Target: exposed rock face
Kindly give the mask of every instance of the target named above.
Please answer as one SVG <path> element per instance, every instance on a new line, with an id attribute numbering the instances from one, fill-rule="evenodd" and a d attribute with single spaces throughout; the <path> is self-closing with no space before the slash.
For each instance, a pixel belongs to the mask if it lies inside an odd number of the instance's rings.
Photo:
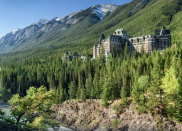
<path id="1" fill-rule="evenodd" d="M 83 103 L 75 102 L 71 102 L 68 104 L 65 102 L 62 104 L 57 105 L 52 108 L 56 111 L 56 113 L 52 115 L 55 120 L 60 122 L 63 125 L 69 128 L 73 129 L 77 131 L 108 131 L 106 130 L 113 131 L 155 131 L 159 130 L 168 131 L 176 131 L 182 129 L 182 124 L 173 121 L 161 116 L 157 118 L 156 116 L 149 114 L 140 114 L 132 108 L 137 105 L 133 104 L 132 104 L 128 107 L 121 109 L 121 114 L 117 114 L 114 109 L 113 111 L 112 104 L 110 107 L 106 108 L 101 107 L 101 103 L 99 102 L 92 102 L 88 101 Z"/>

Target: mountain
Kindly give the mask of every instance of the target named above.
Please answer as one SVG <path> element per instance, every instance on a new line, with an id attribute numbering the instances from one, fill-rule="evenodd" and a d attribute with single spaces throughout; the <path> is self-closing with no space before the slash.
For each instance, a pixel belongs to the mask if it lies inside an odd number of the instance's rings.
<path id="1" fill-rule="evenodd" d="M 45 19 L 41 19 L 31 25 L 23 29 L 20 29 L 18 28 L 12 31 L 0 39 L 0 49 L 1 53 L 6 52 L 6 50 L 8 50 L 12 48 L 14 46 L 18 44 L 16 43 L 20 43 L 20 45 L 21 45 L 26 42 L 29 38 L 31 38 L 40 27 L 48 22 L 49 21 Z"/>
<path id="2" fill-rule="evenodd" d="M 106 13 L 110 12 L 109 13 L 113 12 L 116 8 L 117 7 L 113 4 L 106 4 L 104 5 L 100 6 L 102 5 L 97 5 L 92 7 L 93 11 L 92 13 L 96 14 L 100 19 L 100 20 L 104 20 L 103 19 L 106 14 Z"/>
<path id="3" fill-rule="evenodd" d="M 182 34 L 182 28 L 181 24 L 182 14 L 182 0 L 133 0 L 132 2 L 117 6 L 112 4 L 100 5 L 93 6 L 86 9 L 69 15 L 62 18 L 57 17 L 42 25 L 39 29 L 34 32 L 32 36 L 27 39 L 23 39 L 19 40 L 15 45 L 10 42 L 2 42 L 3 38 L 8 36 L 8 34 L 0 39 L 0 49 L 1 53 L 11 52 L 12 53 L 4 54 L 0 55 L 0 62 L 4 63 L 8 61 L 16 61 L 21 60 L 26 58 L 37 57 L 41 58 L 47 56 L 57 53 L 63 54 L 65 51 L 69 51 L 70 54 L 75 52 L 82 53 L 92 53 L 93 44 L 97 42 L 103 32 L 107 38 L 111 34 L 118 28 L 124 28 L 127 32 L 129 36 L 143 36 L 143 28 L 144 30 L 144 35 L 154 34 L 154 31 L 161 28 L 163 24 L 167 29 L 171 30 L 172 43 L 180 44 L 182 40 L 181 36 Z M 10 40 L 15 41 L 15 39 L 6 39 L 10 41 Z M 18 32 L 22 32 L 23 28 Z"/>
<path id="4" fill-rule="evenodd" d="M 113 4 L 107 4 L 105 5 L 97 5 L 89 8 L 83 11 L 77 11 L 70 14 L 62 18 L 58 17 L 55 18 L 49 21 L 45 19 L 41 19 L 29 26 L 21 30 L 20 29 L 16 29 L 13 31 L 9 33 L 0 39 L 0 52 L 3 53 L 7 53 L 16 51 L 21 50 L 26 50 L 30 48 L 35 47 L 35 43 L 39 40 L 45 37 L 44 36 L 49 37 L 49 39 L 53 39 L 54 35 L 61 34 L 65 32 L 71 27 L 75 25 L 76 23 L 80 22 L 85 21 L 86 25 L 86 29 L 87 28 L 99 22 L 104 18 L 107 13 L 111 13 L 115 10 L 117 6 Z M 86 19 L 88 19 L 89 18 L 88 22 Z"/>

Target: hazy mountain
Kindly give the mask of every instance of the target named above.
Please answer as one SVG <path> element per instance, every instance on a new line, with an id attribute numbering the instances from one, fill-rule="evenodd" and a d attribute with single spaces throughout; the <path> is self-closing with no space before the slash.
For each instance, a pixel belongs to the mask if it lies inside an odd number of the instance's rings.
<path id="1" fill-rule="evenodd" d="M 45 19 L 41 19 L 29 26 L 23 29 L 16 29 L 6 35 L 0 39 L 0 52 L 3 53 L 13 52 L 19 50 L 26 49 L 30 49 L 27 47 L 31 47 L 30 48 L 36 44 L 39 39 L 40 41 L 42 37 L 43 39 L 45 35 L 49 35 L 45 37 L 51 37 L 51 39 L 56 35 L 66 32 L 69 28 L 73 26 L 79 22 L 83 22 L 84 21 L 89 17 L 91 21 L 86 21 L 86 28 L 87 28 L 101 21 L 107 13 L 111 13 L 115 10 L 117 6 L 113 4 L 108 4 L 104 5 L 97 5 L 89 8 L 85 10 L 79 11 L 74 12 L 62 18 L 58 17 L 55 18 L 49 21 Z M 32 43 L 34 44 L 29 44 Z"/>
<path id="2" fill-rule="evenodd" d="M 20 29 L 18 28 L 12 31 L 0 39 L 0 52 L 2 53 L 7 51 L 5 50 L 7 50 L 12 47 L 17 45 L 17 43 L 21 43 L 19 44 L 22 45 L 24 43 L 35 34 L 35 31 L 36 33 L 38 29 L 41 29 L 39 28 L 48 22 L 49 21 L 45 19 L 41 19 L 31 25 L 23 29 Z"/>

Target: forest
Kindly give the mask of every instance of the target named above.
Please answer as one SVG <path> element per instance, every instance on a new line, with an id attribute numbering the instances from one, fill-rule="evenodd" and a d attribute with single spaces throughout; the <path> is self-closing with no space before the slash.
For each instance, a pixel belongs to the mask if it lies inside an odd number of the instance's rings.
<path id="1" fill-rule="evenodd" d="M 59 104 L 65 101 L 72 99 L 84 100 L 87 99 L 102 99 L 103 106 L 107 106 L 109 100 L 120 99 L 124 102 L 127 102 L 129 98 L 138 105 L 136 108 L 140 113 L 155 112 L 156 107 L 160 107 L 163 114 L 178 121 L 182 121 L 182 73 L 181 62 L 182 46 L 174 44 L 169 48 L 167 48 L 160 54 L 159 50 L 154 50 L 153 53 L 146 53 L 143 48 L 140 53 L 134 51 L 131 57 L 126 43 L 125 49 L 118 53 L 113 49 L 112 54 L 109 55 L 109 58 L 106 63 L 103 53 L 96 59 L 91 60 L 88 53 L 85 61 L 79 58 L 71 61 L 63 62 L 59 53 L 42 59 L 33 58 L 31 59 L 21 61 L 2 68 L 0 72 L 1 87 L 0 88 L 1 100 L 6 103 L 13 95 L 18 93 L 22 97 L 27 96 L 26 91 L 31 87 L 38 88 L 43 85 L 48 90 L 55 89 L 55 99 L 54 103 Z"/>

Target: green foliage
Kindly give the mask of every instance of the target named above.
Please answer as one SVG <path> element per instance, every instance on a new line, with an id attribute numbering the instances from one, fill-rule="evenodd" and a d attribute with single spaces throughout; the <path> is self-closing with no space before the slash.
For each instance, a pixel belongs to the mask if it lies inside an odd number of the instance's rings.
<path id="1" fill-rule="evenodd" d="M 109 87 L 106 85 L 105 84 L 104 90 L 102 96 L 102 106 L 105 107 L 109 106 L 111 104 L 107 101 L 109 101 L 111 97 L 109 91 Z"/>
<path id="2" fill-rule="evenodd" d="M 117 104 L 116 103 L 113 107 L 113 110 L 115 110 L 116 114 L 120 114 L 121 112 L 121 110 Z"/>
<path id="3" fill-rule="evenodd" d="M 108 130 L 110 129 L 109 126 L 105 126 L 105 129 Z"/>
<path id="4" fill-rule="evenodd" d="M 70 83 L 69 87 L 69 91 L 70 99 L 76 99 L 77 86 L 76 85 L 75 81 L 74 81 Z"/>
<path id="5" fill-rule="evenodd" d="M 138 104 L 144 104 L 145 102 L 145 98 L 144 93 L 146 93 L 146 92 L 149 87 L 149 76 L 140 76 L 142 77 L 138 78 L 138 82 L 136 78 L 135 82 L 136 81 L 134 84 L 134 86 L 132 92 L 133 101 L 137 103 Z"/>
<path id="6" fill-rule="evenodd" d="M 135 0 L 130 3 L 120 6 L 112 13 L 106 17 L 100 22 L 89 28 L 84 24 L 83 29 L 81 22 L 62 35 L 56 35 L 54 39 L 50 39 L 48 35 L 45 39 L 41 39 L 35 44 L 40 45 L 37 49 L 0 55 L 1 66 L 3 64 L 0 74 L 0 82 L 1 86 L 0 91 L 2 101 L 5 102 L 11 99 L 10 102 L 13 107 L 12 114 L 16 119 L 16 121 L 5 118 L 0 109 L 0 116 L 2 120 L 2 124 L 6 123 L 19 126 L 23 124 L 21 120 L 26 120 L 26 128 L 37 128 L 44 129 L 46 124 L 55 125 L 49 119 L 48 115 L 44 111 L 53 112 L 50 108 L 52 103 L 58 104 L 73 99 L 79 99 L 76 101 L 83 102 L 80 100 L 93 99 L 102 99 L 102 106 L 106 107 L 110 105 L 110 101 L 121 98 L 121 105 L 112 107 L 117 113 L 121 112 L 120 107 L 125 107 L 129 104 L 131 100 L 137 104 L 136 109 L 142 113 L 151 112 L 157 114 L 156 109 L 160 107 L 162 112 L 169 117 L 177 121 L 182 121 L 182 84 L 182 79 L 181 60 L 182 52 L 181 39 L 182 41 L 181 21 L 182 17 L 181 12 L 181 1 L 167 0 L 153 0 L 143 9 L 142 1 L 137 7 L 135 7 L 140 0 Z M 139 36 L 143 35 L 142 28 L 146 29 L 144 35 L 153 34 L 154 29 L 160 29 L 163 24 L 171 31 L 172 42 L 173 46 L 164 50 L 161 56 L 158 50 L 154 50 L 152 54 L 146 54 L 142 49 L 141 54 L 135 51 L 131 59 L 126 42 L 125 50 L 118 54 L 113 49 L 113 53 L 109 55 L 109 59 L 107 64 L 101 55 L 99 59 L 91 61 L 89 57 L 84 61 L 80 59 L 73 59 L 72 61 L 62 62 L 61 57 L 67 49 L 71 55 L 74 51 L 87 54 L 92 52 L 93 44 L 98 41 L 102 32 L 108 37 L 117 27 L 123 27 L 127 30 L 129 35 L 134 36 Z M 56 48 L 48 49 L 42 47 L 53 43 L 56 45 Z M 116 128 L 119 122 L 118 120 L 113 123 L 113 127 Z M 16 62 L 9 65 L 4 65 L 7 61 L 12 62 Z M 134 7 L 134 12 L 133 16 L 129 13 Z M 47 88 L 38 88 L 43 85 Z M 40 106 L 36 107 L 40 103 Z M 100 111 L 95 112 L 99 113 Z"/>
<path id="7" fill-rule="evenodd" d="M 123 87 L 121 90 L 121 96 L 122 100 L 128 99 L 127 98 L 127 92 Z"/>
<path id="8" fill-rule="evenodd" d="M 126 59 L 130 58 L 130 55 L 128 47 L 128 43 L 126 41 L 125 46 L 124 52 L 124 56 Z"/>
<path id="9" fill-rule="evenodd" d="M 179 81 L 176 77 L 176 72 L 173 66 L 171 66 L 169 70 L 166 71 L 165 75 L 166 76 L 162 78 L 162 83 L 161 87 L 163 90 L 167 95 L 174 94 L 179 94 L 177 93 L 181 90 L 180 89 L 181 86 Z"/>
<path id="10" fill-rule="evenodd" d="M 130 105 L 132 101 L 131 99 L 122 99 L 120 105 L 123 109 L 124 108 Z"/>
<path id="11" fill-rule="evenodd" d="M 179 67 L 177 67 L 176 68 L 175 63 L 172 63 L 171 67 L 166 71 L 165 75 L 162 79 L 162 83 L 161 88 L 163 88 L 165 99 L 163 100 L 165 104 L 166 113 L 168 116 L 168 117 L 172 118 L 177 121 L 181 122 L 182 120 L 182 109 L 181 111 L 182 106 L 181 102 L 182 102 L 181 98 L 182 98 L 181 94 L 182 88 L 181 83 L 181 79 L 179 79 L 181 75 L 181 73 L 177 78 L 178 70 L 179 72 Z M 174 61 L 174 56 L 173 59 Z"/>
<path id="12" fill-rule="evenodd" d="M 96 111 L 96 115 L 97 113 L 99 115 L 101 112 L 98 108 Z"/>
<path id="13" fill-rule="evenodd" d="M 47 90 L 55 89 L 55 96 L 54 103 L 58 104 L 73 99 L 78 99 L 81 103 L 87 99 L 102 99 L 102 106 L 107 107 L 116 99 L 121 98 L 121 108 L 126 107 L 131 99 L 138 105 L 136 107 L 139 112 L 147 113 L 145 112 L 155 112 L 156 108 L 162 107 L 162 111 L 166 112 L 168 116 L 181 121 L 181 117 L 180 113 L 181 109 L 181 87 L 182 77 L 181 62 L 182 46 L 175 45 L 170 48 L 165 49 L 161 56 L 158 50 L 154 50 L 152 54 L 142 54 L 135 52 L 133 58 L 127 57 L 127 49 L 120 54 L 116 54 L 115 59 L 111 54 L 107 63 L 103 63 L 102 59 L 91 59 L 87 57 L 86 61 L 76 58 L 69 62 L 62 62 L 61 58 L 61 54 L 56 54 L 40 60 L 36 58 L 14 63 L 13 64 L 2 68 L 0 72 L 2 99 L 4 101 L 11 97 L 16 98 L 12 95 L 17 94 L 16 99 L 22 98 L 26 96 L 27 99 L 32 98 L 41 85 L 45 86 Z M 175 105 L 175 112 L 170 112 L 171 105 Z M 32 88 L 27 92 L 26 92 L 31 85 L 37 89 Z M 174 87 L 178 87 L 176 91 L 175 92 Z M 174 92 L 171 94 L 168 92 Z"/>
<path id="14" fill-rule="evenodd" d="M 8 101 L 12 107 L 11 112 L 12 117 L 14 117 L 15 122 L 14 124 L 20 128 L 21 128 L 23 124 L 23 128 L 28 129 L 38 129 L 43 130 L 47 128 L 47 125 L 55 126 L 58 124 L 51 120 L 51 118 L 50 114 L 55 112 L 51 109 L 51 106 L 55 98 L 55 91 L 53 90 L 47 91 L 45 87 L 41 87 L 37 89 L 33 87 L 30 87 L 28 91 L 27 89 L 27 95 L 24 97 L 20 97 L 19 94 L 13 95 L 13 97 Z"/>
<path id="15" fill-rule="evenodd" d="M 117 128 L 119 123 L 120 123 L 120 120 L 115 120 L 112 125 L 114 127 L 112 128 Z"/>
<path id="16" fill-rule="evenodd" d="M 12 126 L 12 128 L 15 124 L 15 120 L 12 119 L 5 116 L 5 112 L 2 111 L 2 109 L 0 109 L 0 126 Z"/>

